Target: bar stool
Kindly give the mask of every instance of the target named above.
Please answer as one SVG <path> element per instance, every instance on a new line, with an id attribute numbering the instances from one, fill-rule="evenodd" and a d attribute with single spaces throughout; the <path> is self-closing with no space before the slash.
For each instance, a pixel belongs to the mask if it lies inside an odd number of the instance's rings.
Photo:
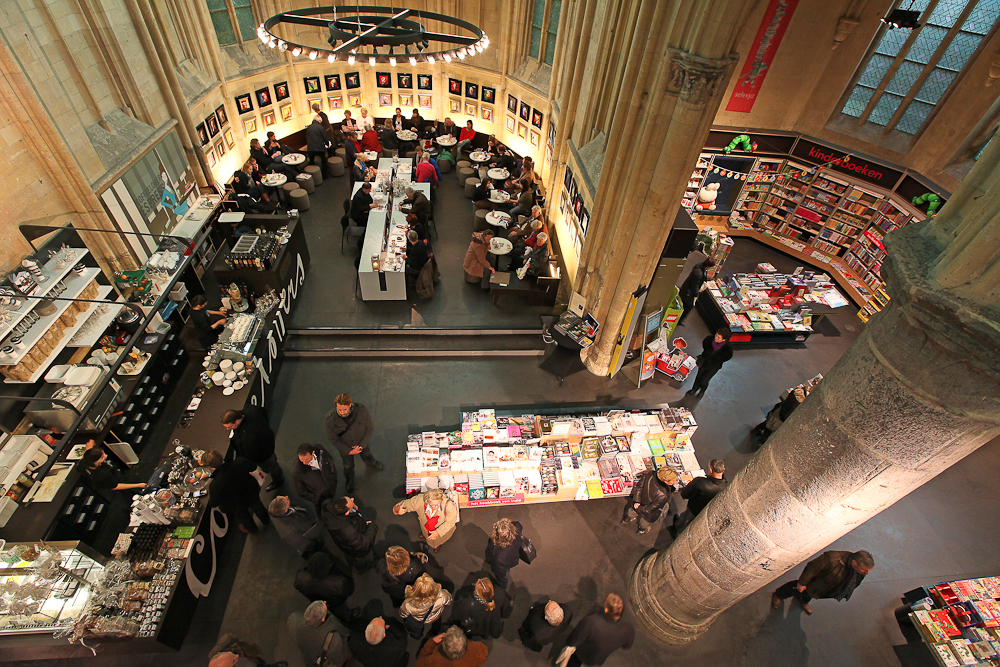
<path id="1" fill-rule="evenodd" d="M 302 173 L 297 176 L 296 180 L 299 186 L 308 193 L 313 193 L 315 190 L 315 185 L 311 176 L 307 173 Z"/>
<path id="2" fill-rule="evenodd" d="M 322 176 L 322 172 L 321 168 L 315 165 L 310 165 L 305 168 L 304 172 L 311 175 L 314 186 L 318 186 L 322 184 L 323 179 Z"/>
<path id="3" fill-rule="evenodd" d="M 291 181 L 293 182 L 287 182 L 281 186 L 285 196 L 286 201 L 291 192 L 300 188 L 297 182 Z"/>
<path id="4" fill-rule="evenodd" d="M 463 168 L 472 168 L 472 163 L 468 160 L 458 160 L 455 165 L 457 170 L 461 170 Z"/>
<path id="5" fill-rule="evenodd" d="M 487 222 L 486 217 L 488 211 L 483 209 L 476 209 L 474 215 L 474 227 L 475 231 L 483 231 L 491 228 L 490 224 Z"/>
<path id="6" fill-rule="evenodd" d="M 458 176 L 459 184 L 464 187 L 466 180 L 474 176 L 474 172 L 470 167 L 465 167 L 458 170 Z"/>
<path id="7" fill-rule="evenodd" d="M 438 160 L 438 166 L 442 174 L 451 172 L 452 167 L 452 162 L 449 160 Z"/>
<path id="8" fill-rule="evenodd" d="M 340 157 L 346 164 L 346 150 L 344 147 L 340 147 L 335 150 L 335 156 Z"/>
<path id="9" fill-rule="evenodd" d="M 465 195 L 471 199 L 475 194 L 476 188 L 480 185 L 481 181 L 476 178 L 470 177 L 465 180 L 464 186 L 465 190 Z"/>
<path id="10" fill-rule="evenodd" d="M 310 203 L 308 193 L 306 190 L 300 188 L 292 191 L 289 195 L 290 202 L 289 207 L 293 209 L 296 209 L 301 212 L 306 211 L 310 208 Z"/>
<path id="11" fill-rule="evenodd" d="M 345 172 L 344 159 L 341 157 L 331 157 L 327 160 L 331 176 L 336 177 L 343 176 Z"/>

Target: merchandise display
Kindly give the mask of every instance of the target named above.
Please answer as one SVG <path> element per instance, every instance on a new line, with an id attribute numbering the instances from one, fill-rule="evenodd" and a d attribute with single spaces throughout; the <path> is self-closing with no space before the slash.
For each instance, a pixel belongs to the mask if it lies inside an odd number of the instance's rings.
<path id="1" fill-rule="evenodd" d="M 241 236 L 225 258 L 226 265 L 231 269 L 255 269 L 261 271 L 270 269 L 276 257 L 280 244 L 280 235 L 269 233 L 263 230 L 257 230 L 257 234 L 245 234 Z"/>
<path id="2" fill-rule="evenodd" d="M 414 434 L 408 436 L 406 458 L 408 496 L 432 488 L 452 489 L 458 494 L 460 507 L 485 505 L 583 500 L 629 494 L 637 474 L 667 466 L 677 471 L 681 485 L 703 474 L 690 439 L 698 426 L 687 408 L 666 408 L 644 412 L 616 410 L 575 415 L 502 414 L 491 408 L 464 413 L 460 430 Z"/>
<path id="3" fill-rule="evenodd" d="M 1000 576 L 949 581 L 907 593 L 907 599 L 924 595 L 910 604 L 909 620 L 927 646 L 935 664 L 950 667 L 969 665 L 996 665 L 1000 660 Z"/>

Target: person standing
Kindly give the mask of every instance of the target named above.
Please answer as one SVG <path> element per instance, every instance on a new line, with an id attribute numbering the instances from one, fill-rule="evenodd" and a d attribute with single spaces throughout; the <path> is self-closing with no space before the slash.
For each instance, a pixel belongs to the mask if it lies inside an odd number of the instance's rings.
<path id="1" fill-rule="evenodd" d="M 225 310 L 213 311 L 208 309 L 208 303 L 205 295 L 195 295 L 190 299 L 191 309 L 191 321 L 194 333 L 202 348 L 207 350 L 217 342 L 220 334 L 219 330 L 226 325 L 227 319 Z M 220 319 L 210 318 L 209 315 L 216 315 Z"/>
<path id="2" fill-rule="evenodd" d="M 132 483 L 123 481 L 123 474 L 108 461 L 106 452 L 91 439 L 86 444 L 86 450 L 82 458 L 82 465 L 90 482 L 96 489 L 109 491 L 145 489 L 146 483 Z"/>
<path id="3" fill-rule="evenodd" d="M 342 392 L 335 400 L 336 407 L 327 414 L 324 419 L 326 434 L 332 444 L 340 453 L 342 458 L 347 492 L 352 493 L 354 489 L 355 477 L 354 455 L 359 454 L 368 467 L 377 471 L 384 470 L 384 465 L 373 456 L 369 448 L 374 429 L 373 422 L 367 408 L 362 404 L 355 405 L 350 395 Z"/>
<path id="4" fill-rule="evenodd" d="M 452 603 L 452 596 L 437 583 L 428 574 L 423 573 L 412 586 L 407 586 L 405 590 L 405 599 L 399 610 L 399 615 L 403 619 L 407 631 L 410 637 L 419 640 L 423 635 L 425 627 L 428 623 L 434 624 L 440 619 L 445 607 Z"/>
<path id="5" fill-rule="evenodd" d="M 330 665 L 343 665 L 350 655 L 347 647 L 348 629 L 329 612 L 325 603 L 320 600 L 311 603 L 303 612 L 294 612 L 287 618 L 287 627 L 306 665 L 317 665 L 324 656 Z M 324 652 L 324 643 L 331 632 L 333 634 L 332 641 Z"/>
<path id="6" fill-rule="evenodd" d="M 444 633 L 433 637 L 424 644 L 417 656 L 415 667 L 479 667 L 487 661 L 489 651 L 486 645 L 477 641 L 469 641 L 461 630 L 456 626 L 452 626 Z"/>
<path id="7" fill-rule="evenodd" d="M 674 527 L 676 531 L 680 531 L 704 509 L 712 499 L 724 489 L 727 483 L 724 478 L 725 466 L 724 461 L 717 459 L 712 459 L 704 477 L 698 477 L 681 489 L 680 496 L 688 501 L 686 513 L 674 517 Z"/>
<path id="8" fill-rule="evenodd" d="M 688 313 L 693 307 L 696 299 L 706 279 L 710 268 L 714 267 L 714 261 L 710 258 L 693 267 L 690 273 L 681 286 L 680 291 L 680 297 L 683 304 L 683 313 L 677 322 L 679 326 L 686 317 Z"/>
<path id="9" fill-rule="evenodd" d="M 751 433 L 753 449 L 757 449 L 764 444 L 767 440 L 791 415 L 794 411 L 806 398 L 805 388 L 797 387 L 787 396 L 770 410 L 765 421 L 755 426 Z"/>
<path id="10" fill-rule="evenodd" d="M 463 267 L 466 283 L 479 283 L 483 289 L 490 289 L 490 279 L 495 272 L 487 257 L 487 253 L 494 235 L 492 231 L 488 229 L 481 232 L 474 232 L 463 263 Z"/>
<path id="11" fill-rule="evenodd" d="M 355 663 L 359 663 L 363 667 L 405 667 L 408 663 L 409 657 L 405 630 L 400 621 L 393 618 L 386 619 L 377 615 L 367 625 L 364 634 L 352 633 L 348 641 L 348 645 Z"/>
<path id="12" fill-rule="evenodd" d="M 238 457 L 244 457 L 256 463 L 263 471 L 271 476 L 272 482 L 265 489 L 268 493 L 281 487 L 284 482 L 284 476 L 275 454 L 275 434 L 269 425 L 267 413 L 258 406 L 249 405 L 243 410 L 226 410 L 221 419 L 223 426 L 230 432 L 230 447 L 226 455 L 226 460 L 232 460 Z"/>
<path id="13" fill-rule="evenodd" d="M 442 545 L 450 539 L 454 533 L 458 520 L 458 512 L 456 506 L 441 489 L 431 489 L 424 493 L 416 495 L 397 504 L 393 509 L 394 515 L 402 515 L 411 511 L 417 514 L 418 522 L 423 536 L 435 552 L 439 552 Z"/>
<path id="14" fill-rule="evenodd" d="M 544 646 L 555 641 L 569 626 L 572 620 L 572 612 L 566 610 L 554 600 L 545 597 L 532 605 L 518 632 L 522 644 L 530 650 L 537 652 L 541 652 Z"/>
<path id="15" fill-rule="evenodd" d="M 493 526 L 485 552 L 485 562 L 490 565 L 499 586 L 505 590 L 509 584 L 509 571 L 519 564 L 522 532 L 522 526 L 519 522 L 504 518 L 500 518 Z"/>
<path id="16" fill-rule="evenodd" d="M 315 522 L 310 519 L 305 509 L 292 506 L 290 500 L 287 496 L 276 496 L 268 506 L 268 512 L 277 531 L 282 541 L 291 546 L 304 558 L 308 558 L 312 553 L 318 551 L 320 547 L 316 540 L 305 536 L 315 528 Z"/>
<path id="17" fill-rule="evenodd" d="M 324 179 L 329 176 L 329 171 L 327 163 L 327 149 L 330 143 L 326 130 L 323 125 L 321 116 L 316 114 L 308 127 L 306 134 L 309 164 L 312 165 L 317 156 L 320 161 L 321 172 Z"/>
<path id="18" fill-rule="evenodd" d="M 728 328 L 724 327 L 717 330 L 715 334 L 706 337 L 703 341 L 703 350 L 696 360 L 698 371 L 693 387 L 685 394 L 690 395 L 697 393 L 698 398 L 703 396 L 711 379 L 722 367 L 724 363 L 732 359 L 733 353 L 729 340 L 731 336 L 731 332 Z"/>
<path id="19" fill-rule="evenodd" d="M 670 496 L 678 479 L 677 472 L 667 467 L 662 467 L 657 470 L 645 472 L 636 480 L 624 508 L 621 523 L 626 524 L 631 522 L 638 518 L 638 534 L 644 534 L 648 532 L 652 524 L 659 520 L 663 509 L 669 501 Z"/>
<path id="20" fill-rule="evenodd" d="M 495 588 L 489 578 L 481 578 L 472 586 L 466 586 L 456 592 L 454 608 L 452 614 L 452 621 L 458 623 L 469 637 L 500 639 L 503 629 L 503 623 L 513 610 L 510 598 L 502 588 Z"/>
<path id="21" fill-rule="evenodd" d="M 293 489 L 296 495 L 309 502 L 318 510 L 325 500 L 336 497 L 337 484 L 336 469 L 331 455 L 322 446 L 304 443 L 297 448 L 297 460 L 293 467 L 291 475 Z"/>
<path id="22" fill-rule="evenodd" d="M 811 599 L 834 599 L 838 601 L 846 601 L 850 599 L 855 589 L 873 569 L 875 565 L 874 557 L 868 552 L 863 550 L 858 552 L 838 551 L 828 551 L 808 563 L 798 579 L 786 583 L 773 592 L 771 603 L 773 608 L 779 609 L 786 598 L 793 597 L 799 602 L 806 613 L 811 615 L 813 611 L 809 603 Z"/>
<path id="23" fill-rule="evenodd" d="M 372 566 L 373 557 L 372 550 L 377 533 L 377 525 L 362 516 L 353 498 L 344 496 L 335 500 L 327 500 L 323 505 L 321 515 L 322 523 L 330 535 L 334 543 L 355 566 L 361 574 Z"/>
<path id="24" fill-rule="evenodd" d="M 329 555 L 322 551 L 311 555 L 305 566 L 296 572 L 293 585 L 298 592 L 312 602 L 321 600 L 325 602 L 329 611 L 345 624 L 357 619 L 361 613 L 360 608 L 351 609 L 345 602 L 354 593 L 355 583 L 352 577 L 344 574 L 335 568 Z"/>
<path id="25" fill-rule="evenodd" d="M 382 588 L 389 596 L 394 607 L 399 608 L 404 601 L 406 588 L 414 583 L 424 572 L 424 564 L 428 559 L 428 555 L 417 552 L 409 552 L 401 546 L 390 546 L 387 551 L 384 558 L 375 561 L 375 569 L 379 575 Z"/>
<path id="26" fill-rule="evenodd" d="M 234 521 L 242 532 L 256 533 L 258 529 L 252 515 L 256 515 L 264 526 L 270 523 L 270 518 L 260 498 L 260 485 L 258 480 L 253 474 L 258 465 L 246 458 L 240 457 L 227 461 L 219 450 L 212 450 L 202 455 L 200 462 L 202 466 L 213 469 L 209 491 L 209 499 L 211 504 L 220 508 L 228 517 Z"/>
<path id="27" fill-rule="evenodd" d="M 606 598 L 603 611 L 589 615 L 576 626 L 567 639 L 567 644 L 556 664 L 576 667 L 580 665 L 602 665 L 615 650 L 631 648 L 634 640 L 635 630 L 631 623 L 622 620 L 624 605 L 621 597 L 611 592 Z"/>

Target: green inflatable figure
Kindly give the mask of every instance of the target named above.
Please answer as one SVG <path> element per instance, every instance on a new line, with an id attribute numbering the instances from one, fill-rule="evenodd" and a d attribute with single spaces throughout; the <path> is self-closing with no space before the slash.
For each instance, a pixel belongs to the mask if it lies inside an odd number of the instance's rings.
<path id="1" fill-rule="evenodd" d="M 919 205 L 927 203 L 929 204 L 927 213 L 929 217 L 936 215 L 936 210 L 942 205 L 942 200 L 939 195 L 932 193 L 926 193 L 911 200 L 913 204 Z"/>
<path id="2" fill-rule="evenodd" d="M 735 137 L 723 150 L 725 154 L 729 154 L 738 147 L 747 152 L 754 152 L 757 148 L 757 143 L 751 141 L 750 135 L 742 134 Z"/>

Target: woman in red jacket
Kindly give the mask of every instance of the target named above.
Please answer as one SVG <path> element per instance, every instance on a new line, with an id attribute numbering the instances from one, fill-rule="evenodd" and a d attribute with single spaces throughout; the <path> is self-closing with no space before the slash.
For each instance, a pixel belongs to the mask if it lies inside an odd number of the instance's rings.
<path id="1" fill-rule="evenodd" d="M 376 152 L 380 157 L 382 152 L 383 148 L 374 129 L 370 125 L 362 137 L 360 144 L 361 150 L 368 152 Z"/>
<path id="2" fill-rule="evenodd" d="M 460 134 L 459 141 L 456 148 L 456 156 L 460 156 L 462 149 L 474 139 L 477 133 L 473 128 L 473 122 L 469 119 L 465 128 L 462 129 Z"/>

